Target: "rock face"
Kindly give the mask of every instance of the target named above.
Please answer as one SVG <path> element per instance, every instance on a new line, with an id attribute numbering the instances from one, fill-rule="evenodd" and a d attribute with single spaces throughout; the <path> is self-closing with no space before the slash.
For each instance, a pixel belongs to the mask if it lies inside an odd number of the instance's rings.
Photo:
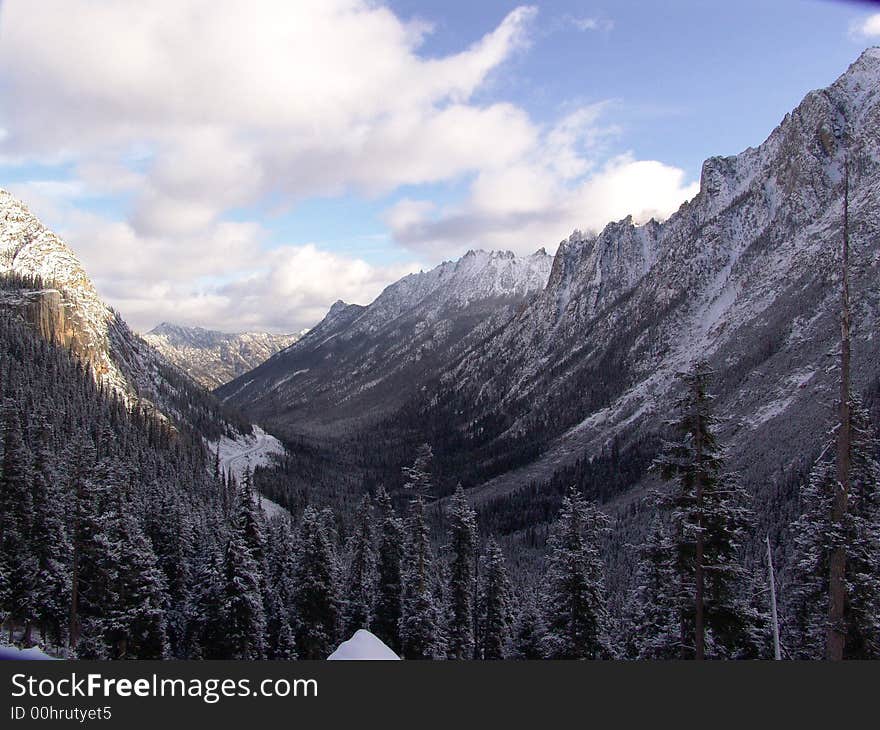
<path id="1" fill-rule="evenodd" d="M 458 356 L 507 321 L 528 298 L 545 286 L 553 259 L 542 250 L 525 258 L 506 252 L 471 251 L 457 262 L 447 262 L 427 272 L 410 275 L 387 287 L 369 307 L 336 302 L 322 321 L 294 345 L 217 391 L 218 395 L 255 417 L 264 418 L 289 434 L 335 430 L 348 421 L 367 423 L 389 413 L 417 394 L 427 381 L 450 369 Z"/>
<path id="2" fill-rule="evenodd" d="M 110 354 L 109 332 L 114 323 L 115 315 L 101 300 L 73 251 L 58 237 L 50 231 L 19 201 L 6 191 L 0 189 L 0 273 L 40 279 L 47 288 L 28 294 L 27 298 L 16 305 L 29 322 L 54 341 L 70 347 L 82 361 L 89 364 L 98 379 L 125 397 L 133 395 L 125 375 Z M 8 294 L 5 298 L 8 306 L 14 305 Z"/>
<path id="3" fill-rule="evenodd" d="M 880 49 L 867 50 L 830 88 L 809 93 L 760 146 L 731 157 L 707 159 L 703 167 L 700 193 L 664 222 L 637 226 L 629 219 L 608 225 L 596 238 L 577 234 L 559 247 L 547 287 L 504 328 L 465 356 L 423 405 L 422 419 L 451 419 L 472 462 L 485 466 L 476 476 L 501 472 L 500 464 L 522 453 L 537 453 L 536 457 L 483 483 L 477 491 L 488 497 L 547 479 L 565 463 L 598 453 L 613 437 L 632 444 L 660 427 L 666 417 L 678 373 L 705 356 L 717 372 L 718 411 L 729 417 L 726 434 L 734 464 L 757 481 L 787 467 L 819 444 L 831 419 L 836 384 L 834 368 L 839 329 L 839 269 L 843 214 L 843 168 L 848 158 L 849 174 L 851 265 L 855 326 L 855 384 L 860 391 L 875 387 L 880 377 L 880 340 L 876 337 L 880 306 Z"/>
<path id="4" fill-rule="evenodd" d="M 174 364 L 208 389 L 212 390 L 255 368 L 281 350 L 295 343 L 302 336 L 298 334 L 283 335 L 255 332 L 231 334 L 194 327 L 184 327 L 167 323 L 163 323 L 143 336 L 144 340 Z"/>
<path id="5" fill-rule="evenodd" d="M 48 229 L 19 201 L 6 191 L 0 189 L 0 307 L 14 311 L 47 339 L 70 349 L 77 358 L 91 369 L 97 381 L 118 395 L 129 406 L 150 411 L 179 425 L 184 423 L 213 438 L 221 431 L 234 431 L 218 402 L 131 331 L 122 318 L 102 301 L 75 254 L 64 241 Z"/>

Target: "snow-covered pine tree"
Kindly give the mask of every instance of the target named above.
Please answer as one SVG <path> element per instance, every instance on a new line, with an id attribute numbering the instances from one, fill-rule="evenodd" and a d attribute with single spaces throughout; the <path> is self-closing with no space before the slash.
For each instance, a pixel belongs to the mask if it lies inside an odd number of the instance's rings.
<path id="1" fill-rule="evenodd" d="M 676 568 L 676 546 L 671 536 L 669 527 L 662 521 L 659 515 L 655 515 L 644 543 L 638 549 L 638 564 L 633 587 L 630 593 L 624 625 L 624 635 L 621 642 L 628 658 L 643 660 L 675 659 L 681 656 L 680 617 L 681 605 L 689 599 L 681 596 L 681 584 Z M 660 501 L 652 498 L 651 504 L 655 509 Z"/>
<path id="2" fill-rule="evenodd" d="M 413 465 L 404 469 L 405 486 L 412 494 L 406 528 L 406 539 L 402 562 L 402 586 L 401 615 L 399 627 L 402 656 L 407 659 L 433 659 L 442 657 L 444 653 L 442 634 L 442 613 L 439 609 L 434 591 L 432 567 L 433 561 L 428 528 L 425 518 L 425 497 L 431 490 L 430 462 L 432 454 L 429 446 L 423 445 L 419 449 Z"/>
<path id="3" fill-rule="evenodd" d="M 542 614 L 537 607 L 536 595 L 529 590 L 519 597 L 519 605 L 512 628 L 510 640 L 507 647 L 506 658 L 520 660 L 538 660 L 544 658 L 544 642 L 546 634 L 546 630 Z"/>
<path id="4" fill-rule="evenodd" d="M 25 445 L 21 417 L 16 403 L 11 398 L 4 401 L 2 410 L 3 440 L 2 472 L 0 476 L 0 558 L 6 567 L 6 603 L 0 610 L 9 624 L 10 642 L 13 637 L 13 626 L 17 625 L 27 630 L 35 619 L 34 598 L 34 579 L 38 569 L 37 561 L 32 545 L 32 533 L 34 521 L 34 508 L 32 491 L 33 469 L 29 451 Z"/>
<path id="5" fill-rule="evenodd" d="M 110 648 L 109 657 L 116 659 L 163 659 L 167 653 L 167 641 L 165 619 L 165 577 L 158 565 L 156 557 L 136 518 L 130 511 L 126 496 L 127 489 L 121 484 L 115 488 L 107 521 L 105 567 L 108 584 L 107 600 L 102 610 L 104 634 Z"/>
<path id="6" fill-rule="evenodd" d="M 506 569 L 503 552 L 494 539 L 489 539 L 482 562 L 478 612 L 479 622 L 479 656 L 487 660 L 505 659 L 511 636 L 511 629 L 513 621 L 511 588 Z"/>
<path id="7" fill-rule="evenodd" d="M 413 464 L 402 469 L 404 481 L 404 487 L 414 498 L 418 496 L 426 497 L 432 492 L 432 477 L 433 451 L 431 446 L 426 443 L 418 447 Z"/>
<path id="8" fill-rule="evenodd" d="M 288 660 L 296 658 L 294 626 L 295 626 L 294 605 L 294 578 L 295 548 L 289 518 L 285 516 L 278 516 L 269 521 L 267 534 L 268 566 L 267 578 L 270 601 L 266 608 L 267 618 L 268 651 L 270 659 Z"/>
<path id="9" fill-rule="evenodd" d="M 801 491 L 802 514 L 791 528 L 795 539 L 795 556 L 794 577 L 787 602 L 790 629 L 788 642 L 797 658 L 820 659 L 824 657 L 828 617 L 829 559 L 834 546 L 842 546 L 846 555 L 846 595 L 844 619 L 845 635 L 844 659 L 880 659 L 880 467 L 876 458 L 880 448 L 866 409 L 857 399 L 851 397 L 850 482 L 847 513 L 842 530 L 836 528 L 832 518 L 832 500 L 838 481 L 834 447 L 837 436 L 833 431 L 829 436 L 829 443 L 813 467 L 808 482 Z"/>
<path id="10" fill-rule="evenodd" d="M 364 496 L 358 506 L 355 516 L 354 533 L 348 541 L 347 551 L 348 559 L 346 584 L 347 588 L 347 597 L 345 607 L 345 635 L 351 635 L 360 628 L 369 630 L 372 625 L 376 601 L 377 581 L 377 559 L 372 519 L 372 503 L 369 496 Z"/>
<path id="11" fill-rule="evenodd" d="M 380 518 L 377 553 L 377 570 L 378 576 L 377 595 L 373 623 L 373 632 L 395 652 L 400 652 L 399 621 L 400 623 L 402 587 L 401 567 L 404 537 L 404 528 L 400 519 L 395 513 L 390 497 L 384 487 L 379 487 L 376 497 L 376 505 Z"/>
<path id="12" fill-rule="evenodd" d="M 296 546 L 296 563 L 294 577 L 294 607 L 297 620 L 296 643 L 297 655 L 302 659 L 325 659 L 335 649 L 339 639 L 341 624 L 341 602 L 334 546 L 327 532 L 325 518 L 311 505 L 304 510 L 299 528 Z"/>
<path id="13" fill-rule="evenodd" d="M 476 514 L 467 501 L 463 488 L 459 485 L 452 497 L 448 520 L 449 548 L 451 552 L 448 589 L 449 601 L 448 640 L 447 652 L 450 659 L 473 659 L 475 650 L 475 570 L 477 533 Z"/>
<path id="14" fill-rule="evenodd" d="M 226 628 L 226 658 L 246 660 L 261 659 L 265 657 L 265 634 L 266 628 L 262 589 L 258 565 L 247 544 L 242 527 L 243 521 L 237 520 L 230 532 L 225 554 L 223 615 Z"/>
<path id="15" fill-rule="evenodd" d="M 51 429 L 45 417 L 40 416 L 36 420 L 34 431 L 35 449 L 33 484 L 34 520 L 32 534 L 32 542 L 37 563 L 37 571 L 34 582 L 33 601 L 35 618 L 40 627 L 43 639 L 61 646 L 68 624 L 71 584 L 71 545 L 65 523 L 67 511 L 65 498 L 61 491 L 61 482 L 55 468 L 55 450 L 53 446 Z"/>
<path id="16" fill-rule="evenodd" d="M 547 633 L 544 639 L 544 656 L 553 659 L 592 659 L 607 658 L 611 654 L 607 636 L 608 624 L 604 578 L 604 569 L 599 549 L 601 537 L 608 528 L 609 520 L 595 505 L 586 501 L 573 487 L 563 501 L 559 518 L 553 528 L 549 542 L 548 568 L 545 578 L 544 602 Z"/>
<path id="17" fill-rule="evenodd" d="M 670 424 L 675 434 L 653 466 L 665 480 L 676 482 L 676 488 L 663 504 L 671 513 L 676 555 L 676 568 L 681 589 L 680 628 L 681 658 L 757 658 L 764 644 L 766 617 L 757 613 L 751 603 L 749 574 L 742 564 L 742 547 L 752 518 L 747 506 L 749 499 L 733 475 L 724 473 L 724 452 L 715 434 L 718 421 L 713 412 L 713 397 L 707 390 L 712 371 L 704 360 L 683 376 L 684 393 L 674 405 L 679 417 Z"/>

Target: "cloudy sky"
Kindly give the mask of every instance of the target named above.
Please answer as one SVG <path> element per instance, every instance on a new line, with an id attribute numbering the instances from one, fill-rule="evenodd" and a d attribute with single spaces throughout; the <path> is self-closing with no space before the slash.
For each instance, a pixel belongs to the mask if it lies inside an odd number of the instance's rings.
<path id="1" fill-rule="evenodd" d="M 496 0 L 155 0 L 0 0 L 0 185 L 16 194 L 77 250 L 103 296 L 141 331 L 164 320 L 228 330 L 295 331 L 316 323 L 335 299 L 367 304 L 390 281 L 475 248 L 503 248 L 526 254 L 544 246 L 550 251 L 575 228 L 596 229 L 631 212 L 638 219 L 667 215 L 696 192 L 702 159 L 758 144 L 808 90 L 831 83 L 864 47 L 880 42 L 880 11 L 870 3 L 803 0 L 541 2 L 528 6 Z"/>

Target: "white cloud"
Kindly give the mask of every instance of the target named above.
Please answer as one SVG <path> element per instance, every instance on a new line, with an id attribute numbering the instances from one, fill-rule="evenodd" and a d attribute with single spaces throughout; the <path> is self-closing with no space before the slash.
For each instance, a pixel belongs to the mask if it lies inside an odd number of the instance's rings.
<path id="1" fill-rule="evenodd" d="M 280 202 L 285 209 L 313 196 L 382 194 L 406 185 L 466 183 L 468 198 L 456 207 L 441 208 L 429 200 L 404 199 L 385 214 L 389 231 L 421 261 L 428 265 L 473 246 L 525 251 L 554 244 L 575 228 L 597 227 L 627 214 L 668 213 L 693 191 L 677 168 L 624 156 L 608 162 L 607 142 L 620 131 L 600 120 L 608 105 L 594 104 L 571 110 L 554 124 L 541 125 L 515 104 L 484 99 L 495 73 L 528 42 L 536 9 L 519 7 L 471 46 L 445 56 L 423 57 L 419 52 L 429 26 L 405 21 L 374 0 L 156 0 L 147 4 L 115 0 L 4 0 L 0 6 L 0 161 L 69 164 L 76 180 L 56 187 L 34 183 L 18 192 L 71 240 L 104 295 L 139 329 L 167 319 L 227 329 L 264 328 L 289 331 L 313 324 L 337 297 L 363 304 L 415 264 L 376 267 L 355 256 L 343 256 L 306 244 L 267 249 L 264 225 L 239 219 L 241 210 Z M 101 195 L 124 201 L 125 216 L 111 220 L 80 204 Z M 609 20 L 568 17 L 568 26 L 584 30 L 610 30 Z"/>
<path id="2" fill-rule="evenodd" d="M 872 38 L 880 38 L 880 13 L 877 13 L 854 21 L 850 26 L 850 35 L 855 38 L 859 39 Z"/>
<path id="3" fill-rule="evenodd" d="M 608 32 L 614 28 L 614 21 L 610 19 L 602 17 L 586 16 L 576 16 L 569 14 L 562 16 L 562 25 L 573 28 L 581 32 L 596 31 Z"/>
<path id="4" fill-rule="evenodd" d="M 699 190 L 698 183 L 686 181 L 684 170 L 655 161 L 637 160 L 632 154 L 617 155 L 601 164 L 609 139 L 619 134 L 617 127 L 601 125 L 600 118 L 608 104 L 596 104 L 573 111 L 541 134 L 530 152 L 509 165 L 484 170 L 474 177 L 464 202 L 441 210 L 427 201 L 406 199 L 388 211 L 385 220 L 399 242 L 423 256 L 457 255 L 473 247 L 509 249 L 524 254 L 541 247 L 551 250 L 574 229 L 598 231 L 611 221 L 632 215 L 637 222 L 665 218 Z"/>

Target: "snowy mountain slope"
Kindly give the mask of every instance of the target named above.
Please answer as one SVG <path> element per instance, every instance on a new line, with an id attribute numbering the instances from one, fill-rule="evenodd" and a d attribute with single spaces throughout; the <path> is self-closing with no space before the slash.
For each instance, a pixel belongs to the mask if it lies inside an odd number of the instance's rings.
<path id="1" fill-rule="evenodd" d="M 482 279 L 455 273 L 479 270 L 488 257 L 503 267 L 505 259 L 497 254 L 479 254 L 394 283 L 369 308 L 336 303 L 323 322 L 293 347 L 219 391 L 222 396 L 287 430 L 321 439 L 347 430 L 367 454 L 400 453 L 404 444 L 431 441 L 442 472 L 472 488 L 471 495 L 478 503 L 547 481 L 577 461 L 599 455 L 613 441 L 621 451 L 654 442 L 668 414 L 679 372 L 706 356 L 717 372 L 718 409 L 729 417 L 723 436 L 730 445 L 732 464 L 754 483 L 762 483 L 809 457 L 828 426 L 834 397 L 844 157 L 849 156 L 851 272 L 855 314 L 855 386 L 865 390 L 880 382 L 880 340 L 875 335 L 880 314 L 880 50 L 867 50 L 832 87 L 809 93 L 762 144 L 734 156 L 706 160 L 699 193 L 665 221 L 637 225 L 629 218 L 610 224 L 598 235 L 573 234 L 556 252 L 544 286 L 531 295 L 515 297 L 499 309 L 494 299 L 469 300 L 466 292 Z M 389 462 L 381 473 L 374 478 L 393 481 L 400 466 Z"/>
<path id="2" fill-rule="evenodd" d="M 427 379 L 445 371 L 456 355 L 471 342 L 477 342 L 506 321 L 525 301 L 546 284 L 552 258 L 541 250 L 528 257 L 517 257 L 508 252 L 471 251 L 457 262 L 447 262 L 427 272 L 410 275 L 387 287 L 369 307 L 334 303 L 324 320 L 297 342 L 267 362 L 216 391 L 223 398 L 255 418 L 266 419 L 289 433 L 318 432 L 325 428 L 333 430 L 349 419 L 368 421 L 390 411 L 415 394 Z"/>
<path id="3" fill-rule="evenodd" d="M 228 431 L 247 431 L 249 427 L 146 343 L 129 328 L 122 318 L 102 301 L 81 264 L 69 246 L 39 221 L 23 203 L 4 190 L 0 190 L 0 276 L 5 281 L 0 288 L 0 306 L 15 311 L 44 337 L 71 350 L 80 361 L 89 366 L 97 380 L 114 392 L 130 406 L 150 411 L 179 425 L 186 424 L 206 436 Z"/>
<path id="4" fill-rule="evenodd" d="M 171 362 L 209 390 L 214 389 L 255 368 L 278 352 L 294 343 L 300 338 L 301 334 L 279 335 L 261 332 L 229 333 L 162 323 L 143 336 L 144 340 Z"/>
<path id="5" fill-rule="evenodd" d="M 828 423 L 834 391 L 834 356 L 837 338 L 838 260 L 842 229 L 842 165 L 847 149 L 850 162 L 850 212 L 853 298 L 856 303 L 856 385 L 863 389 L 880 378 L 880 353 L 875 335 L 880 314 L 880 50 L 866 51 L 832 87 L 809 94 L 762 145 L 732 157 L 710 159 L 704 164 L 699 194 L 664 222 L 637 226 L 629 219 L 609 225 L 598 237 L 574 236 L 559 248 L 547 288 L 483 347 L 468 352 L 419 412 L 420 419 L 453 419 L 479 474 L 499 473 L 496 466 L 518 453 L 539 451 L 536 457 L 488 480 L 473 496 L 495 496 L 548 478 L 563 465 L 596 453 L 616 435 L 631 442 L 659 428 L 666 415 L 676 374 L 699 357 L 708 357 L 718 373 L 719 409 L 733 418 L 727 428 L 735 465 L 760 477 L 789 464 L 819 440 Z"/>

